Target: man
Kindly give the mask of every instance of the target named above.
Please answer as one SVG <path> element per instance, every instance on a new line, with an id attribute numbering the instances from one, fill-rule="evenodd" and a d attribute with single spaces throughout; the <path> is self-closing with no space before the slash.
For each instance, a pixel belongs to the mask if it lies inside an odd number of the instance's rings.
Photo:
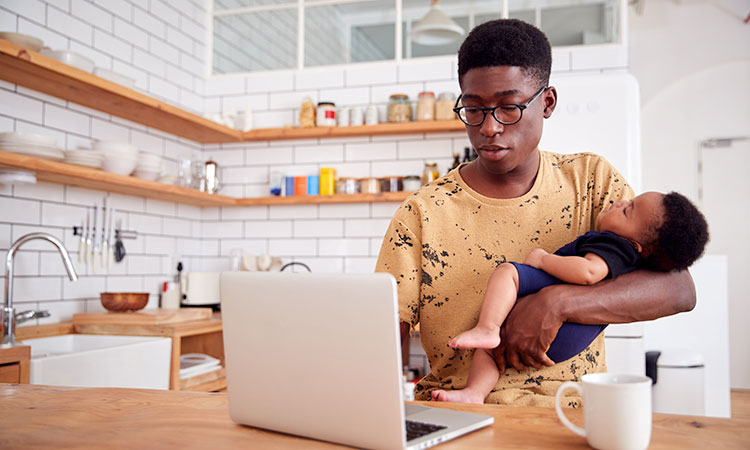
<path id="1" fill-rule="evenodd" d="M 533 248 L 540 247 L 552 251 L 595 227 L 599 213 L 618 200 L 629 200 L 635 195 L 624 179 L 605 159 L 593 154 L 561 155 L 539 151 L 544 119 L 551 117 L 556 105 L 557 91 L 548 85 L 551 66 L 551 49 L 543 32 L 518 20 L 495 20 L 474 28 L 460 48 L 458 70 L 461 93 L 457 108 L 478 158 L 419 190 L 402 204 L 391 222 L 380 251 L 376 271 L 393 273 L 398 283 L 402 340 L 410 328 L 420 325 L 420 337 L 432 369 L 417 385 L 416 399 L 428 399 L 434 389 L 460 389 L 465 385 L 473 351 L 449 349 L 450 338 L 475 325 L 488 277 L 501 262 L 520 261 Z M 564 381 L 577 379 L 586 372 L 605 371 L 603 335 L 598 336 L 588 348 L 575 357 L 555 365 L 545 354 L 564 322 L 583 324 L 621 323 L 648 320 L 692 309 L 696 299 L 691 277 L 686 271 L 666 274 L 640 270 L 591 286 L 556 285 L 518 300 L 501 329 L 501 343 L 494 353 L 501 370 L 510 364 L 486 402 L 553 406 L 555 390 Z M 578 398 L 565 399 L 565 405 L 577 406 Z"/>

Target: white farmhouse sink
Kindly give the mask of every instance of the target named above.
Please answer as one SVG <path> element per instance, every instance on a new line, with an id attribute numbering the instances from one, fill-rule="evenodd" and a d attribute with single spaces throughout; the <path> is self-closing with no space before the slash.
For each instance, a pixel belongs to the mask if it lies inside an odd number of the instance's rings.
<path id="1" fill-rule="evenodd" d="M 114 387 L 168 389 L 171 351 L 171 339 L 162 337 L 123 336 L 70 334 L 58 336 L 25 340 L 20 344 L 31 346 L 30 383 L 57 386 L 94 387 Z"/>

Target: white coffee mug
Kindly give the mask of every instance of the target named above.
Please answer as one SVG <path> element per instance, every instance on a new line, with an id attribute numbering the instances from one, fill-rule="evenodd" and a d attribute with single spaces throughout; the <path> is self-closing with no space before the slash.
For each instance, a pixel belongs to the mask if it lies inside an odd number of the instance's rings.
<path id="1" fill-rule="evenodd" d="M 365 114 L 365 125 L 377 125 L 379 122 L 379 113 L 377 107 L 373 105 L 367 107 Z"/>
<path id="2" fill-rule="evenodd" d="M 364 112 L 362 106 L 354 106 L 350 111 L 350 126 L 360 126 L 364 124 Z"/>
<path id="3" fill-rule="evenodd" d="M 555 406 L 558 416 L 565 426 L 575 433 L 586 438 L 590 446 L 601 450 L 641 450 L 647 448 L 650 441 L 652 422 L 651 392 L 652 386 L 651 379 L 645 376 L 609 373 L 598 373 L 581 376 L 581 384 L 566 381 L 557 389 Z M 583 401 L 584 428 L 576 426 L 568 420 L 560 406 L 560 397 L 567 388 L 577 389 Z"/>

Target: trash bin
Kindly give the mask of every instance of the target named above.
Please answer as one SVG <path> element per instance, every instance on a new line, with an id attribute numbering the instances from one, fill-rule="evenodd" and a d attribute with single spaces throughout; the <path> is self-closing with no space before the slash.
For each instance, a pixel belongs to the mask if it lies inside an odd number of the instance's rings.
<path id="1" fill-rule="evenodd" d="M 703 356 L 694 350 L 686 349 L 662 349 L 664 350 L 646 352 L 646 375 L 652 378 L 653 388 L 652 392 L 653 412 L 662 413 L 692 415 L 705 415 L 705 378 L 704 373 L 705 369 Z"/>

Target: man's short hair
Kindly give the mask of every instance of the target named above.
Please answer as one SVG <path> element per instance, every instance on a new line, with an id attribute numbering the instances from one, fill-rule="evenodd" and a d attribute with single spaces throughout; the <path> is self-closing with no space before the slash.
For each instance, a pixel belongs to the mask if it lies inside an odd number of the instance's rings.
<path id="1" fill-rule="evenodd" d="M 694 263 L 703 253 L 709 238 L 708 226 L 704 216 L 692 202 L 682 195 L 676 192 L 671 192 L 663 197 L 663 203 L 664 211 L 662 221 L 654 230 L 649 248 L 644 257 L 645 264 L 649 269 L 662 271 L 684 270 Z"/>
<path id="2" fill-rule="evenodd" d="M 523 68 L 527 76 L 537 79 L 540 86 L 548 86 L 551 69 L 551 48 L 548 40 L 544 33 L 532 25 L 517 19 L 497 19 L 477 25 L 469 34 L 460 47 L 458 54 L 458 79 L 461 86 L 463 76 L 471 69 L 477 68 L 501 66 L 514 66 Z"/>

